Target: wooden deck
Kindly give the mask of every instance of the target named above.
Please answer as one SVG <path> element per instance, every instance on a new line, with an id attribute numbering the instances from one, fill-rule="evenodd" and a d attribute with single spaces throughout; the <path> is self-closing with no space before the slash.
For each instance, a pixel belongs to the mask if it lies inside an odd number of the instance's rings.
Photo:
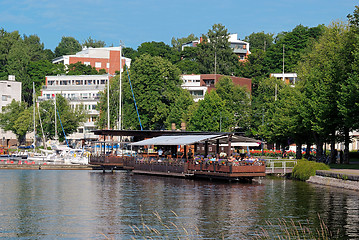
<path id="1" fill-rule="evenodd" d="M 90 164 L 95 165 L 104 170 L 108 169 L 112 170 L 117 169 L 123 169 L 130 170 L 135 174 L 140 174 L 175 177 L 187 178 L 191 177 L 196 178 L 217 179 L 232 180 L 250 180 L 255 177 L 261 177 L 265 176 L 265 164 L 260 163 L 236 165 L 228 162 L 225 164 L 220 164 L 216 162 L 209 164 L 202 163 L 198 164 L 191 161 L 187 161 L 186 159 L 178 159 L 164 160 L 152 158 L 118 157 L 111 156 L 99 157 L 90 157 Z"/>

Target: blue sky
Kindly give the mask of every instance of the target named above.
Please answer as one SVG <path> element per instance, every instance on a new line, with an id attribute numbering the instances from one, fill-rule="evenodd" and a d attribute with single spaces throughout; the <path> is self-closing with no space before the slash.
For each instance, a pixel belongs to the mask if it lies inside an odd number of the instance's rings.
<path id="1" fill-rule="evenodd" d="M 207 33 L 214 23 L 224 24 L 230 33 L 237 33 L 241 39 L 254 32 L 278 33 L 284 31 L 290 31 L 296 26 L 300 24 L 311 27 L 323 24 L 327 25 L 336 20 L 346 21 L 347 14 L 352 13 L 359 1 L 355 0 L 249 0 L 184 0 L 180 1 L 162 0 L 63 0 L 59 1 L 53 0 L 0 0 L 0 28 L 4 28 L 7 32 L 18 30 L 20 34 L 37 34 L 48 49 L 54 50 L 60 41 L 62 36 L 71 36 L 82 42 L 90 36 L 94 39 L 105 41 L 107 45 L 119 46 L 120 40 L 127 47 L 137 48 L 141 43 L 151 41 L 162 41 L 170 45 L 172 37 L 178 38 L 185 37 L 192 33 L 198 36 Z"/>

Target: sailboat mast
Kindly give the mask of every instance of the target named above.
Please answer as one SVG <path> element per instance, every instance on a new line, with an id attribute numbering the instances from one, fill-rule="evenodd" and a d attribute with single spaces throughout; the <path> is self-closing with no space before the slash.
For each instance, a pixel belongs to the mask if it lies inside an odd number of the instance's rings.
<path id="1" fill-rule="evenodd" d="M 35 152 L 36 140 L 36 130 L 35 115 L 36 111 L 35 113 L 36 108 L 35 95 L 35 85 L 33 81 L 33 119 L 34 135 L 34 140 L 33 144 L 34 146 L 34 150 Z"/>
<path id="2" fill-rule="evenodd" d="M 56 104 L 57 106 L 56 101 L 56 93 L 55 95 L 54 101 L 55 109 L 54 107 L 55 111 L 55 137 L 54 137 L 56 141 L 58 139 L 57 126 L 57 108 Z"/>
<path id="3" fill-rule="evenodd" d="M 122 130 L 122 68 L 122 45 L 120 45 L 120 70 L 119 87 L 119 112 L 118 129 L 121 130 Z"/>

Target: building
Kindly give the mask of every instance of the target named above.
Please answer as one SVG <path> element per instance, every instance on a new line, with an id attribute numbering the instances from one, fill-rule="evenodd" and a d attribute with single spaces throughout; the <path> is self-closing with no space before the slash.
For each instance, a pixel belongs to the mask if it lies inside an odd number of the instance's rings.
<path id="1" fill-rule="evenodd" d="M 109 79 L 109 75 L 70 75 L 50 76 L 46 76 L 46 81 L 41 92 L 41 96 L 38 100 L 49 100 L 54 98 L 55 94 L 60 94 L 69 101 L 70 106 L 74 109 L 82 104 L 89 114 L 88 120 L 80 126 L 77 132 L 67 137 L 72 140 L 89 139 L 98 139 L 92 132 L 92 130 L 96 130 L 95 122 L 99 112 L 97 108 L 97 103 L 99 99 L 100 91 L 104 91 Z"/>
<path id="2" fill-rule="evenodd" d="M 194 101 L 198 102 L 199 100 L 203 100 L 206 93 L 212 91 L 210 90 L 215 89 L 215 85 L 223 75 L 217 74 L 205 74 L 197 75 L 191 74 L 193 75 L 182 75 L 181 77 L 183 81 L 182 86 L 181 84 L 182 88 L 187 89 L 193 97 Z M 232 80 L 235 85 L 239 85 L 247 88 L 248 91 L 251 92 L 251 79 L 231 76 L 229 76 Z"/>
<path id="3" fill-rule="evenodd" d="M 249 54 L 251 53 L 249 50 L 249 43 L 238 39 L 238 35 L 236 34 L 230 34 L 229 37 L 228 41 L 230 42 L 230 46 L 233 51 L 238 57 L 240 61 L 244 61 Z"/>
<path id="4" fill-rule="evenodd" d="M 271 72 L 270 77 L 274 77 L 278 79 L 284 80 L 285 83 L 291 85 L 295 85 L 295 84 L 297 81 L 297 74 L 295 73 L 272 73 Z"/>
<path id="5" fill-rule="evenodd" d="M 244 61 L 249 54 L 251 54 L 250 50 L 249 49 L 249 43 L 238 39 L 238 34 L 230 34 L 228 40 L 230 44 L 230 47 L 233 51 L 238 57 L 240 61 Z M 182 45 L 182 52 L 185 47 L 195 47 L 200 43 L 202 42 L 202 37 L 200 40 L 196 40 L 188 42 Z"/>
<path id="6" fill-rule="evenodd" d="M 13 75 L 9 75 L 7 80 L 0 80 L 0 93 L 1 97 L 0 102 L 0 112 L 2 112 L 3 107 L 9 104 L 14 100 L 17 101 L 21 101 L 22 87 L 22 83 L 20 82 L 15 81 L 15 76 Z M 1 145 L 6 146 L 16 145 L 17 141 L 16 135 L 11 132 L 0 129 L 1 143 Z"/>
<path id="7" fill-rule="evenodd" d="M 88 48 L 84 47 L 82 51 L 79 52 L 74 55 L 66 55 L 56 58 L 51 62 L 56 63 L 61 63 L 67 65 L 76 63 L 80 62 L 86 65 L 90 65 L 98 70 L 105 69 L 108 74 L 114 75 L 116 71 L 120 71 L 121 67 L 120 60 L 121 51 L 121 47 L 116 47 L 94 48 Z M 129 67 L 131 63 L 131 59 L 122 57 L 122 68 L 125 64 Z"/>

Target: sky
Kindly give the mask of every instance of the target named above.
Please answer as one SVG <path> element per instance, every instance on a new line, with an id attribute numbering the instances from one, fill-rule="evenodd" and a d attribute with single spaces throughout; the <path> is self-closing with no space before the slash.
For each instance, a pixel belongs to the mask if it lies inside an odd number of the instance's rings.
<path id="1" fill-rule="evenodd" d="M 355 5 L 359 5 L 359 0 L 218 0 L 183 0 L 179 1 L 163 0 L 65 0 L 58 1 L 53 0 L 0 0 L 0 28 L 8 32 L 17 31 L 22 35 L 37 35 L 44 44 L 46 49 L 54 50 L 63 36 L 75 38 L 81 43 L 90 37 L 96 40 L 104 41 L 107 46 L 117 46 L 121 45 L 136 49 L 141 43 L 154 41 L 163 42 L 170 45 L 172 37 L 179 38 L 186 37 L 192 33 L 198 37 L 208 32 L 214 24 L 220 23 L 226 27 L 229 33 L 237 33 L 239 38 L 243 39 L 252 33 L 261 32 L 277 34 L 284 31 L 290 31 L 296 26 L 300 24 L 304 26 L 313 27 L 322 24 L 328 25 L 335 21 L 347 21 L 346 16 L 354 11 Z"/>

